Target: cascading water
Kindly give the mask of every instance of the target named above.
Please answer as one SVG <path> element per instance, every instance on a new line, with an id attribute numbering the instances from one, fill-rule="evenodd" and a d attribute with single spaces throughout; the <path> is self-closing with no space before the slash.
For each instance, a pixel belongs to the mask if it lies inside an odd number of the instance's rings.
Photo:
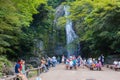
<path id="1" fill-rule="evenodd" d="M 75 32 L 72 27 L 72 21 L 67 17 L 71 14 L 70 13 L 68 10 L 71 8 L 68 6 L 64 6 L 65 15 L 64 15 L 66 18 L 66 24 L 65 29 L 66 27 L 66 32 L 67 46 L 67 56 L 69 57 L 71 55 L 76 55 L 77 57 L 76 53 L 78 52 L 77 47 L 78 49 L 78 44 L 73 44 L 73 43 L 78 37 L 75 33 Z"/>
<path id="2" fill-rule="evenodd" d="M 67 19 L 66 26 L 66 30 L 67 40 L 67 44 L 68 44 L 74 41 L 75 39 L 76 37 L 77 39 L 77 36 L 74 31 L 72 27 L 72 21 L 69 19 L 67 17 L 69 16 L 70 12 L 68 11 L 70 7 L 68 6 L 64 6 L 65 14 L 65 16 Z"/>

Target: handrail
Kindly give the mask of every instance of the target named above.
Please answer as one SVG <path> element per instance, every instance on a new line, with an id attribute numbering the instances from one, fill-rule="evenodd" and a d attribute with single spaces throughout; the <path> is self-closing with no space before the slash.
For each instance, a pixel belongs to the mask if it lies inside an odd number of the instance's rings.
<path id="1" fill-rule="evenodd" d="M 35 71 L 36 69 L 37 73 L 37 76 L 41 75 L 39 74 L 42 73 L 43 69 L 42 67 L 38 67 L 38 68 L 29 69 L 25 71 L 26 75 L 27 78 L 30 71 Z M 16 80 L 17 77 L 18 79 L 18 75 L 16 73 L 15 75 L 2 79 L 5 80 Z"/>
<path id="2" fill-rule="evenodd" d="M 15 75 L 5 78 L 5 80 L 15 80 L 17 77 L 17 75 Z"/>

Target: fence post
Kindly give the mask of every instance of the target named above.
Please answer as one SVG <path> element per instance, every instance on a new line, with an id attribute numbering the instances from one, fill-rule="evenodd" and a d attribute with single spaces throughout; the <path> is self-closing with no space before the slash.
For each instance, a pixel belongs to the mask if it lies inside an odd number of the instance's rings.
<path id="1" fill-rule="evenodd" d="M 40 69 L 40 73 L 42 73 L 43 72 L 41 67 Z"/>
<path id="2" fill-rule="evenodd" d="M 29 68 L 26 72 L 26 76 L 28 79 L 29 72 Z"/>
<path id="3" fill-rule="evenodd" d="M 40 67 L 38 67 L 37 71 L 37 75 L 39 78 L 40 72 Z"/>

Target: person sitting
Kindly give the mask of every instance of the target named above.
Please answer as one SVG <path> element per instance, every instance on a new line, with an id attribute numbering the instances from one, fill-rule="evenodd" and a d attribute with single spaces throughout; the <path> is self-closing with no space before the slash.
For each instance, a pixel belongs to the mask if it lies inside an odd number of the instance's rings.
<path id="1" fill-rule="evenodd" d="M 61 61 L 64 65 L 65 59 L 64 54 L 62 57 L 62 61 Z"/>
<path id="2" fill-rule="evenodd" d="M 52 59 L 53 67 L 55 67 L 57 62 L 57 60 L 55 56 L 53 56 Z"/>
<path id="3" fill-rule="evenodd" d="M 117 69 L 120 69 L 120 62 L 119 60 L 116 66 Z"/>
<path id="4" fill-rule="evenodd" d="M 84 59 L 83 62 L 83 69 L 86 64 L 86 59 Z"/>
<path id="5" fill-rule="evenodd" d="M 92 58 L 89 58 L 87 61 L 87 67 L 90 68 L 91 67 L 93 62 Z"/>
<path id="6" fill-rule="evenodd" d="M 70 68 L 69 67 L 69 62 L 70 62 L 68 58 L 66 61 L 66 69 Z"/>
<path id="7" fill-rule="evenodd" d="M 77 61 L 77 66 L 80 67 L 81 62 L 82 62 L 80 58 L 80 56 L 78 56 Z"/>
<path id="8" fill-rule="evenodd" d="M 91 66 L 93 70 L 95 67 L 96 69 L 96 64 L 94 63 L 93 62 Z"/>
<path id="9" fill-rule="evenodd" d="M 73 67 L 73 60 L 71 58 L 69 64 L 70 69 L 74 68 Z"/>
<path id="10" fill-rule="evenodd" d="M 45 66 L 46 62 L 45 59 L 41 59 L 41 66 L 46 73 L 48 71 L 46 65 Z"/>
<path id="11" fill-rule="evenodd" d="M 23 59 L 22 61 L 22 72 L 26 77 L 25 65 L 25 61 Z"/>
<path id="12" fill-rule="evenodd" d="M 117 72 L 118 69 L 120 69 L 120 61 L 114 61 L 113 64 L 114 64 L 114 68 Z"/>
<path id="13" fill-rule="evenodd" d="M 97 70 L 101 70 L 102 66 L 102 64 L 100 60 L 99 60 L 97 64 L 96 63 Z"/>
<path id="14" fill-rule="evenodd" d="M 115 60 L 113 63 L 115 68 L 118 64 L 118 61 Z"/>
<path id="15" fill-rule="evenodd" d="M 94 70 L 96 67 L 96 61 L 97 60 L 93 59 L 91 65 L 90 70 Z"/>
<path id="16" fill-rule="evenodd" d="M 120 65 L 120 60 L 118 63 L 119 67 Z"/>
<path id="17" fill-rule="evenodd" d="M 73 65 L 74 69 L 77 69 L 77 61 L 74 55 L 72 62 L 73 60 Z"/>
<path id="18" fill-rule="evenodd" d="M 15 66 L 15 72 L 17 75 L 19 77 L 23 80 L 28 80 L 26 76 L 22 73 L 22 60 L 21 59 L 19 60 L 18 61 Z"/>
<path id="19" fill-rule="evenodd" d="M 120 68 L 120 60 L 118 63 L 118 68 Z"/>

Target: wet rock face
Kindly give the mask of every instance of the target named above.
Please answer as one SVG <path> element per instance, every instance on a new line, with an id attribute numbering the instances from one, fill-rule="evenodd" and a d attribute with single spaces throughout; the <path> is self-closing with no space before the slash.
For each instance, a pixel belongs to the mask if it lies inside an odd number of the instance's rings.
<path id="1" fill-rule="evenodd" d="M 32 64 L 32 67 L 36 67 L 35 68 L 39 66 L 40 66 L 40 58 L 38 57 L 30 57 L 29 61 L 27 61 L 26 67 L 30 67 Z"/>
<path id="2" fill-rule="evenodd" d="M 64 16 L 64 12 L 65 14 L 64 9 L 64 5 L 61 5 L 56 8 L 55 17 L 57 19 L 60 17 Z"/>
<path id="3" fill-rule="evenodd" d="M 58 34 L 57 34 L 60 38 L 61 36 L 59 31 L 61 30 L 61 26 L 59 25 L 57 25 L 59 21 L 58 20 L 59 18 L 64 16 L 65 12 L 64 9 L 64 5 L 60 5 L 56 8 L 55 13 L 55 15 L 54 24 L 58 31 Z M 56 55 L 60 55 L 59 56 L 64 54 L 65 52 L 66 54 L 66 50 L 61 42 L 58 42 L 56 45 L 55 50 L 54 50 Z"/>

